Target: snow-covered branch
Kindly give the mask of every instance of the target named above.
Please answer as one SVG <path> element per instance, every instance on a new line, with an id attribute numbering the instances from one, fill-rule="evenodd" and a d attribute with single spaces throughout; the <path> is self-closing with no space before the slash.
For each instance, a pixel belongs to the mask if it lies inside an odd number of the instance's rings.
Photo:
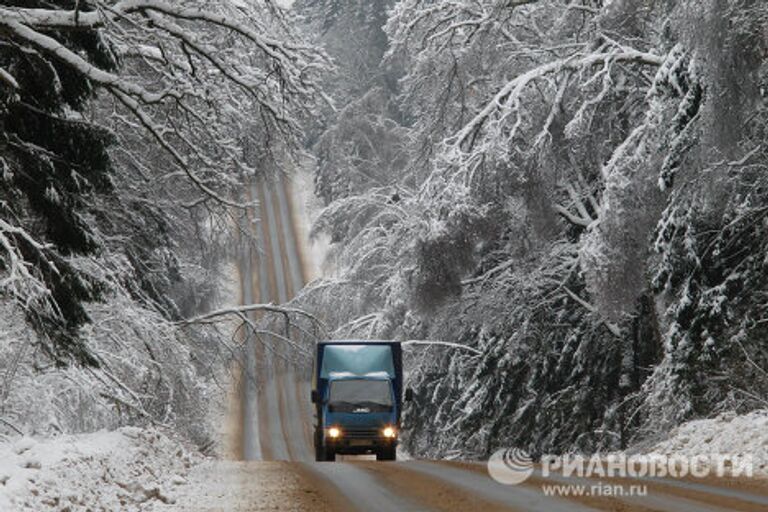
<path id="1" fill-rule="evenodd" d="M 11 225 L 0 217 L 0 262 L 5 275 L 0 280 L 0 293 L 12 297 L 25 308 L 54 307 L 50 300 L 50 292 L 44 283 L 36 273 L 32 264 L 26 259 L 21 246 L 25 246 L 39 258 L 43 265 L 48 267 L 53 273 L 57 272 L 56 265 L 47 258 L 45 251 L 48 247 L 34 239 L 25 229 Z"/>
<path id="2" fill-rule="evenodd" d="M 294 321 L 291 317 L 302 317 L 310 321 L 312 325 L 322 333 L 320 337 L 327 338 L 327 330 L 324 324 L 314 315 L 302 309 L 275 305 L 270 303 L 267 304 L 251 304 L 233 307 L 228 307 L 219 309 L 175 323 L 181 326 L 196 324 L 213 324 L 223 322 L 229 317 L 233 317 L 239 320 L 241 324 L 237 331 L 244 326 L 249 332 L 258 336 L 266 335 L 288 345 L 296 353 L 307 354 L 306 348 L 295 342 L 287 335 L 282 335 L 274 330 L 268 330 L 257 324 L 253 316 L 254 313 L 269 313 L 283 315 L 285 324 L 285 332 L 288 333 L 292 327 L 311 337 L 315 337 L 298 323 Z"/>
<path id="3" fill-rule="evenodd" d="M 271 303 L 265 304 L 250 304 L 241 306 L 222 308 L 177 322 L 178 325 L 186 325 L 196 323 L 213 323 L 221 320 L 221 317 L 232 315 L 239 316 L 251 312 L 261 312 L 278 313 L 284 315 L 294 315 L 303 316 L 318 324 L 322 324 L 314 315 L 302 309 L 279 306 Z"/>
<path id="4" fill-rule="evenodd" d="M 591 313 L 599 315 L 597 308 L 585 301 L 567 287 L 563 286 L 562 288 L 568 296 Z M 611 333 L 618 338 L 622 338 L 622 333 L 619 327 L 613 323 L 601 318 L 602 322 Z"/>
<path id="5" fill-rule="evenodd" d="M 475 348 L 460 343 L 436 340 L 407 340 L 402 342 L 402 345 L 408 346 L 411 345 L 436 346 L 441 346 L 463 350 L 471 352 L 477 355 L 483 355 L 482 351 Z"/>
<path id="6" fill-rule="evenodd" d="M 15 78 L 7 71 L 0 67 L 0 80 L 10 87 L 14 89 L 19 89 L 19 85 Z"/>
<path id="7" fill-rule="evenodd" d="M 312 112 L 317 100 L 323 101 L 315 80 L 329 62 L 322 52 L 304 43 L 286 28 L 279 11 L 268 7 L 227 1 L 211 6 L 197 0 L 170 2 L 155 0 L 123 0 L 91 2 L 87 9 L 0 7 L 0 30 L 16 45 L 37 52 L 80 75 L 94 86 L 108 91 L 116 99 L 116 120 L 137 119 L 148 135 L 170 154 L 172 162 L 204 197 L 220 205 L 241 205 L 227 198 L 232 180 L 226 173 L 238 173 L 247 167 L 240 157 L 243 149 L 238 142 L 244 124 L 256 118 L 265 123 L 264 132 L 277 134 L 283 144 L 295 144 L 301 131 L 299 117 Z M 125 60 L 119 70 L 106 68 L 103 64 L 92 61 L 86 53 L 73 51 L 64 35 L 69 30 L 96 30 L 111 48 L 118 49 Z M 15 89 L 12 71 L 3 69 L 0 78 Z"/>
<path id="8" fill-rule="evenodd" d="M 464 152 L 471 151 L 476 144 L 479 133 L 487 123 L 501 124 L 506 122 L 508 117 L 512 116 L 513 122 L 504 136 L 510 140 L 516 135 L 523 121 L 520 115 L 522 97 L 525 90 L 535 82 L 550 75 L 566 71 L 582 71 L 608 63 L 635 63 L 653 66 L 659 66 L 664 62 L 664 58 L 655 54 L 626 48 L 583 55 L 576 55 L 543 64 L 525 72 L 510 81 L 496 93 L 492 100 L 454 135 L 445 141 L 449 151 L 453 150 Z"/>

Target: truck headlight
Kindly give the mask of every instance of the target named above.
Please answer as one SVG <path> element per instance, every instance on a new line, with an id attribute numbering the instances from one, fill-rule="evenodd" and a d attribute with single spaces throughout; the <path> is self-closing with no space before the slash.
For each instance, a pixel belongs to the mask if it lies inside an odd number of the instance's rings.
<path id="1" fill-rule="evenodd" d="M 397 436 L 397 432 L 395 428 L 390 426 L 384 428 L 383 432 L 382 432 L 385 438 L 394 438 Z"/>
<path id="2" fill-rule="evenodd" d="M 342 432 L 339 428 L 335 427 L 331 427 L 328 431 L 328 436 L 331 438 L 335 439 L 341 437 Z"/>

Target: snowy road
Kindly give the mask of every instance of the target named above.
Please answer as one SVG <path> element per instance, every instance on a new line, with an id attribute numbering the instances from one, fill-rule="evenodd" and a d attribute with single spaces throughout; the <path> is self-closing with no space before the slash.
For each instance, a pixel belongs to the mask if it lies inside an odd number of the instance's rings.
<path id="1" fill-rule="evenodd" d="M 318 494 L 317 500 L 309 502 L 298 498 L 299 494 L 285 495 L 284 500 L 299 500 L 294 503 L 284 503 L 279 509 L 386 511 L 421 510 L 462 511 L 481 508 L 485 511 L 532 511 L 561 512 L 599 510 L 632 511 L 701 511 L 712 512 L 768 510 L 768 485 L 735 482 L 695 483 L 680 481 L 615 482 L 621 484 L 648 484 L 648 495 L 627 497 L 603 496 L 553 497 L 544 495 L 541 486 L 551 484 L 595 485 L 596 481 L 551 477 L 545 480 L 536 475 L 522 486 L 504 486 L 491 479 L 481 464 L 427 461 L 376 462 L 359 458 L 347 458 L 335 463 L 314 463 L 311 432 L 313 410 L 309 398 L 309 375 L 260 343 L 249 341 L 246 363 L 248 375 L 261 377 L 257 384 L 252 378 L 244 387 L 240 411 L 242 459 L 249 462 L 239 469 L 228 466 L 226 471 L 258 474 L 261 463 L 273 471 L 284 471 L 288 479 L 305 492 Z M 252 248 L 241 255 L 240 268 L 243 301 L 284 303 L 295 295 L 305 283 L 306 275 L 302 252 L 305 245 L 298 237 L 290 187 L 283 178 L 269 185 L 254 185 L 250 193 L 260 204 L 248 225 L 260 242 L 261 251 Z M 246 493 L 242 499 L 255 500 L 248 504 L 239 503 L 236 510 L 264 510 L 259 493 Z M 286 461 L 279 466 L 267 461 Z"/>

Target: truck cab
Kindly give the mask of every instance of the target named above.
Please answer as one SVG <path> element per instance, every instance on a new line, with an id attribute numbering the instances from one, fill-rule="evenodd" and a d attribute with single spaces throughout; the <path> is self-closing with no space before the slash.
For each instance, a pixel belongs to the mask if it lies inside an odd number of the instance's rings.
<path id="1" fill-rule="evenodd" d="M 401 347 L 397 342 L 334 341 L 318 343 L 315 365 L 314 388 L 312 392 L 312 400 L 316 406 L 315 445 L 316 461 L 334 461 L 336 454 L 375 454 L 378 460 L 395 460 L 400 427 L 400 419 L 402 403 L 402 378 Z M 410 391 L 405 391 L 405 399 L 410 398 Z"/>

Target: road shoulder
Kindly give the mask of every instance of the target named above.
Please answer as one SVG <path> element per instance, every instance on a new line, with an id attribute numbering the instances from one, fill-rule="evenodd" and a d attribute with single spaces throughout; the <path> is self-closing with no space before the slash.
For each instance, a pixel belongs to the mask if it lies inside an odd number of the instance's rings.
<path id="1" fill-rule="evenodd" d="M 301 472 L 296 471 L 296 465 L 286 462 L 249 462 L 210 460 L 196 467 L 192 472 L 187 483 L 178 492 L 182 497 L 173 505 L 156 505 L 151 511 L 156 512 L 179 512 L 193 510 L 200 512 L 226 511 L 241 512 L 251 512 L 268 510 L 330 512 L 334 509 L 316 482 L 303 476 Z"/>

